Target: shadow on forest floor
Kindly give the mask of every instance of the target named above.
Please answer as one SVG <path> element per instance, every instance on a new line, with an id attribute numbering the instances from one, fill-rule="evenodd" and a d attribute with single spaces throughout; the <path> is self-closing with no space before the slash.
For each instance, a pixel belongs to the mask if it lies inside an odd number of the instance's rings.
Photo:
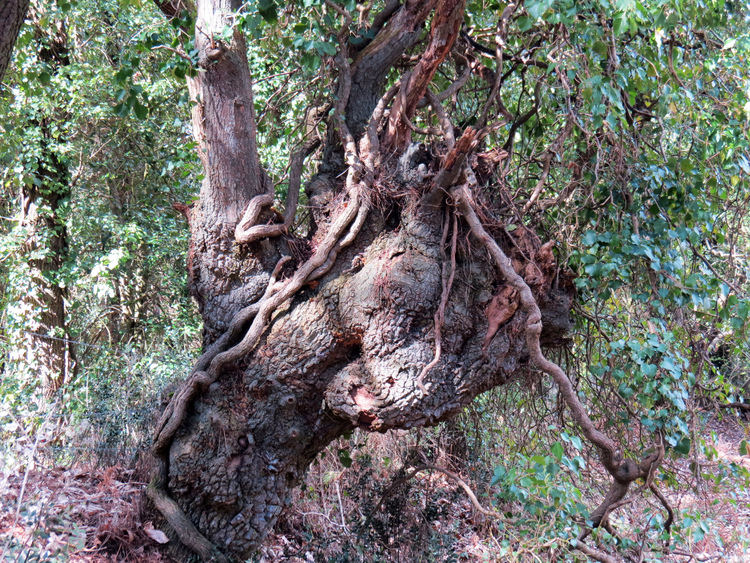
<path id="1" fill-rule="evenodd" d="M 477 511 L 457 484 L 439 473 L 421 473 L 399 487 L 370 519 L 366 530 L 361 527 L 400 467 L 418 465 L 420 458 L 455 471 L 471 484 L 483 503 L 489 505 L 491 467 L 479 460 L 474 464 L 449 453 L 451 447 L 425 438 L 425 432 L 403 431 L 382 435 L 357 435 L 347 444 L 335 442 L 311 469 L 304 485 L 298 489 L 291 505 L 256 560 L 264 563 L 462 561 L 573 561 L 572 555 L 529 536 L 508 547 L 508 533 Z M 45 468 L 41 463 L 28 472 L 0 473 L 0 562 L 174 562 L 162 543 L 168 539 L 142 514 L 143 481 L 138 468 L 77 463 L 70 466 Z M 710 520 L 711 528 L 692 535 L 693 542 L 682 546 L 661 561 L 686 561 L 686 557 L 701 561 L 748 561 L 747 543 L 750 536 L 750 491 L 733 489 L 732 480 L 721 479 L 718 463 L 750 467 L 750 456 L 739 455 L 741 441 L 750 438 L 750 428 L 736 417 L 712 418 L 705 433 L 715 449 L 715 459 L 697 459 L 704 472 L 715 473 L 716 479 L 696 481 L 691 468 L 696 460 L 689 457 L 671 461 L 664 469 L 673 473 L 682 490 L 667 491 L 679 523 L 697 513 Z M 622 510 L 612 521 L 623 536 L 640 525 L 652 499 L 640 497 L 629 510 Z M 353 463 L 347 470 L 340 461 L 342 445 Z M 593 507 L 598 498 L 584 499 Z"/>

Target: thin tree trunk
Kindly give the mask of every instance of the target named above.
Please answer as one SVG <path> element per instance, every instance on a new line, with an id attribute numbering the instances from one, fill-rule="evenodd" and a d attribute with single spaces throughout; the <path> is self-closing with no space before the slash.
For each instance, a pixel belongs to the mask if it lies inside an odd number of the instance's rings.
<path id="1" fill-rule="evenodd" d="M 192 236 L 189 258 L 190 288 L 199 305 L 204 322 L 204 344 L 210 345 L 226 330 L 233 315 L 244 305 L 255 300 L 262 294 L 268 279 L 268 265 L 279 256 L 269 256 L 266 263 L 261 253 L 246 252 L 234 245 L 235 228 L 250 200 L 255 196 L 266 192 L 273 193 L 273 186 L 260 166 L 256 143 L 256 132 L 252 92 L 252 79 L 247 62 L 246 43 L 242 32 L 235 32 L 230 45 L 213 39 L 214 34 L 219 35 L 226 25 L 232 25 L 229 17 L 242 3 L 236 0 L 212 0 L 199 3 L 196 24 L 195 46 L 200 52 L 200 64 L 205 70 L 187 81 L 191 97 L 196 103 L 193 110 L 194 135 L 199 144 L 198 151 L 204 167 L 205 178 L 202 183 L 199 200 L 191 211 L 190 223 Z"/>
<path id="2" fill-rule="evenodd" d="M 53 138 L 52 130 L 53 120 L 61 118 L 61 115 L 39 117 L 34 124 L 39 134 L 39 154 L 34 182 L 22 188 L 20 220 L 30 232 L 24 248 L 30 257 L 28 261 L 31 289 L 21 297 L 28 314 L 22 341 L 25 363 L 36 369 L 46 396 L 51 397 L 72 378 L 74 366 L 74 350 L 68 334 L 65 302 L 67 291 L 59 276 L 68 254 L 68 247 L 66 226 L 60 214 L 62 204 L 70 197 L 69 170 L 53 146 L 61 142 L 61 137 Z M 62 22 L 50 23 L 50 29 L 41 29 L 36 23 L 36 33 L 39 44 L 39 58 L 52 69 L 59 69 L 69 64 L 66 31 Z"/>

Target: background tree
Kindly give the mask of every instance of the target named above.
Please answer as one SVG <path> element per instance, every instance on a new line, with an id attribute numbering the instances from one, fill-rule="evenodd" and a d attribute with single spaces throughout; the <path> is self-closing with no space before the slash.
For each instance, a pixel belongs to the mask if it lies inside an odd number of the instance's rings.
<path id="1" fill-rule="evenodd" d="M 70 198 L 70 174 L 64 153 L 65 139 L 66 109 L 56 105 L 45 107 L 41 104 L 34 104 L 28 107 L 25 150 L 26 167 L 35 172 L 21 188 L 19 225 L 25 232 L 23 261 L 28 269 L 24 276 L 28 281 L 27 285 L 15 285 L 18 303 L 11 308 L 12 313 L 25 318 L 23 329 L 17 334 L 20 342 L 12 356 L 40 378 L 46 397 L 52 397 L 72 376 L 75 369 L 75 356 L 67 326 L 66 300 L 67 294 L 61 275 L 68 253 L 68 238 L 65 222 L 61 215 Z M 44 27 L 40 21 L 42 15 L 36 5 L 30 11 L 40 82 L 49 82 L 70 64 L 67 30 L 62 20 L 51 21 Z"/>
<path id="2" fill-rule="evenodd" d="M 479 393 L 539 369 L 551 377 L 568 414 L 597 453 L 612 482 L 608 493 L 587 521 L 607 527 L 609 514 L 623 503 L 630 484 L 641 478 L 663 505 L 668 535 L 673 512 L 654 481 L 667 447 L 684 452 L 691 446 L 687 426 L 680 415 L 704 365 L 683 355 L 698 326 L 685 326 L 684 295 L 704 299 L 692 313 L 721 306 L 737 331 L 745 326 L 746 306 L 738 290 L 697 247 L 705 224 L 689 209 L 695 204 L 704 218 L 721 213 L 713 200 L 698 197 L 713 165 L 691 157 L 700 136 L 686 140 L 677 101 L 694 97 L 707 83 L 675 62 L 675 52 L 711 61 L 722 45 L 711 34 L 735 21 L 721 4 L 653 5 L 619 2 L 611 18 L 605 4 L 536 2 L 490 6 L 446 0 L 386 4 L 373 9 L 342 4 L 306 2 L 304 17 L 290 4 L 280 14 L 275 3 L 245 4 L 215 1 L 198 2 L 193 35 L 171 45 L 197 64 L 188 82 L 193 102 L 193 128 L 205 174 L 198 201 L 191 211 L 190 284 L 204 321 L 204 354 L 171 400 L 157 428 L 154 449 L 156 468 L 149 496 L 186 544 L 204 557 L 249 556 L 270 530 L 310 462 L 332 439 L 356 427 L 374 431 L 435 424 L 456 414 Z M 258 153 L 258 132 L 245 32 L 277 48 L 297 46 L 313 54 L 308 68 L 335 95 L 318 97 L 305 113 L 298 148 L 290 150 L 284 214 L 271 209 L 276 194 Z M 646 341 L 609 341 L 606 352 L 589 357 L 592 375 L 608 378 L 620 419 L 588 413 L 567 373 L 542 355 L 540 344 L 563 346 L 574 289 L 573 274 L 560 268 L 547 232 L 557 232 L 565 261 L 581 269 L 576 288 L 608 300 L 623 286 L 647 327 Z M 319 139 L 322 146 L 317 169 L 305 188 L 311 216 L 294 229 L 303 163 Z M 190 5 L 163 2 L 159 6 L 184 34 L 192 28 Z M 713 81 L 708 105 L 736 91 L 725 81 Z M 571 546 L 604 560 L 608 557 L 581 541 L 590 533 L 585 526 Z M 598 260 L 599 251 L 619 253 L 618 259 Z M 695 272 L 699 260 L 711 274 Z"/>
<path id="3" fill-rule="evenodd" d="M 65 406 L 63 418 L 74 426 L 82 422 L 103 438 L 94 454 L 116 458 L 115 450 L 134 437 L 131 429 L 116 420 L 126 411 L 133 422 L 150 419 L 152 406 L 145 404 L 165 384 L 165 378 L 191 358 L 198 323 L 184 278 L 187 232 L 185 219 L 171 204 L 188 200 L 197 162 L 189 142 L 189 126 L 177 117 L 175 109 L 187 104 L 186 88 L 170 72 L 175 65 L 162 50 L 151 51 L 133 38 L 150 26 L 153 33 L 168 24 L 135 6 L 104 2 L 84 3 L 36 3 L 20 36 L 0 104 L 2 205 L 0 283 L 2 294 L 3 412 L 11 412 L 15 420 L 29 420 L 29 433 L 44 419 L 44 400 L 37 397 L 47 372 L 46 391 Z M 75 341 L 79 378 L 55 392 L 65 378 L 61 365 L 72 366 L 68 341 Z M 59 446 L 77 441 L 71 434 L 55 444 Z M 132 85 L 133 74 L 142 81 L 138 87 Z"/>
<path id="4" fill-rule="evenodd" d="M 4 2 L 0 12 L 0 81 L 2 81 L 11 58 L 12 52 L 20 29 L 26 16 L 29 4 L 29 0 L 12 0 Z"/>

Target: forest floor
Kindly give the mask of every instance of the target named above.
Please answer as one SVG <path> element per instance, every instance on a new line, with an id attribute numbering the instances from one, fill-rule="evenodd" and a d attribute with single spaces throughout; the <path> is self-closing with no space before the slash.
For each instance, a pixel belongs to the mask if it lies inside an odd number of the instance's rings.
<path id="1" fill-rule="evenodd" d="M 404 485 L 385 504 L 365 535 L 358 532 L 370 511 L 393 478 L 395 468 L 405 465 L 404 460 L 389 459 L 385 454 L 395 443 L 409 438 L 407 433 L 373 437 L 357 455 L 371 462 L 344 469 L 337 460 L 336 449 L 311 468 L 305 486 L 298 489 L 295 501 L 261 551 L 258 563 L 289 563 L 377 561 L 527 561 L 519 550 L 514 557 L 500 556 L 501 544 L 496 525 L 477 511 L 457 484 L 439 473 L 422 473 Z M 145 483 L 138 470 L 117 465 L 106 468 L 80 463 L 67 467 L 45 467 L 38 463 L 33 470 L 12 474 L 0 472 L 0 563 L 17 563 L 34 561 L 83 563 L 126 562 L 158 563 L 176 560 L 167 553 L 169 539 L 145 516 L 142 506 Z M 750 426 L 734 415 L 712 420 L 703 434 L 716 450 L 715 459 L 684 458 L 671 462 L 669 467 L 682 487 L 667 494 L 678 519 L 699 513 L 710 519 L 710 529 L 691 536 L 696 540 L 661 561 L 750 561 L 750 490 L 724 487 L 719 462 L 750 468 L 750 457 L 739 455 L 741 441 L 750 439 Z M 620 511 L 612 521 L 619 530 L 633 529 L 648 502 L 642 498 L 635 501 L 645 506 Z M 696 460 L 708 474 L 716 467 L 715 479 L 697 481 L 691 469 Z M 562 561 L 553 554 L 536 552 L 535 560 Z"/>

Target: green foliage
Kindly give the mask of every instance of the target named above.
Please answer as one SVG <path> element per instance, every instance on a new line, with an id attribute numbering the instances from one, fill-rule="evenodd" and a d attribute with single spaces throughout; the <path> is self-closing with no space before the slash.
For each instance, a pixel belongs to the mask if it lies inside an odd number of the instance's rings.
<path id="1" fill-rule="evenodd" d="M 565 362 L 591 412 L 607 433 L 622 438 L 629 456 L 637 455 L 655 439 L 665 440 L 668 462 L 657 481 L 665 486 L 678 485 L 675 464 L 700 458 L 719 463 L 713 440 L 706 440 L 707 404 L 746 401 L 748 394 L 748 218 L 750 162 L 750 39 L 745 6 L 721 0 L 562 0 L 530 0 L 517 8 L 505 52 L 536 65 L 483 60 L 492 71 L 510 71 L 500 91 L 504 109 L 516 117 L 539 105 L 537 113 L 519 127 L 499 122 L 484 141 L 488 149 L 513 144 L 506 179 L 489 184 L 483 197 L 522 208 L 543 174 L 542 155 L 561 133 L 568 119 L 574 122 L 565 145 L 554 153 L 543 212 L 505 216 L 507 232 L 515 233 L 524 225 L 558 241 L 559 260 L 575 272 L 579 304 L 571 358 Z M 43 275 L 67 290 L 68 336 L 78 343 L 78 374 L 62 396 L 64 417 L 79 430 L 50 438 L 68 462 L 75 444 L 134 447 L 143 440 L 159 389 L 186 372 L 199 346 L 200 321 L 188 293 L 185 267 L 188 229 L 171 204 L 195 201 L 200 180 L 184 79 L 198 73 L 193 39 L 183 35 L 195 22 L 187 12 L 167 23 L 150 3 L 81 0 L 46 4 L 39 28 L 51 37 L 63 20 L 70 40 L 70 63 L 57 69 L 39 56 L 38 37 L 29 25 L 18 40 L 15 68 L 0 96 L 0 216 L 0 276 L 3 350 L 9 359 L 21 361 L 17 344 L 29 317 L 42 312 L 28 297 L 38 291 L 39 281 L 28 260 L 52 256 L 49 241 L 65 228 L 68 250 L 63 264 Z M 281 198 L 285 196 L 287 157 L 304 135 L 323 135 L 336 82 L 337 31 L 343 20 L 318 0 L 287 3 L 253 0 L 243 4 L 219 39 L 230 43 L 238 30 L 247 36 L 261 155 Z M 512 442 L 492 477 L 477 470 L 475 478 L 492 483 L 495 504 L 513 521 L 503 529 L 502 547 L 512 555 L 515 537 L 532 538 L 554 550 L 573 542 L 593 502 L 574 484 L 590 477 L 589 455 L 573 427 L 551 423 L 553 388 L 538 384 L 539 398 L 507 385 L 503 392 L 520 420 L 497 423 L 492 397 L 481 397 L 472 408 L 479 422 L 472 451 L 487 471 L 489 450 L 511 434 Z M 31 435 L 44 425 L 44 404 L 31 371 L 9 362 L 0 383 L 3 444 L 20 434 Z M 21 189 L 33 186 L 63 197 L 57 210 L 41 205 L 40 214 L 57 222 L 50 230 L 35 233 L 16 219 Z M 488 84 L 473 76 L 460 94 L 445 104 L 459 129 L 476 123 Z M 676 545 L 692 545 L 712 535 L 710 517 L 691 508 L 674 527 Z M 468 1 L 466 23 L 490 36 L 506 2 Z M 696 483 L 718 487 L 723 479 L 746 484 L 747 469 L 722 462 L 710 471 L 697 464 L 692 469 Z M 652 529 L 632 528 L 657 549 L 664 515 L 654 511 Z M 434 90 L 445 89 L 459 73 L 448 60 L 434 79 Z M 331 457 L 346 469 L 362 463 L 350 447 L 340 447 Z M 353 50 L 373 38 L 372 30 L 356 21 L 351 24 Z M 44 183 L 39 170 L 63 164 L 69 176 Z M 23 450 L 4 447 L 3 465 L 19 469 Z M 517 430 L 530 420 L 544 420 L 538 437 Z M 634 547 L 601 531 L 597 537 L 625 550 Z M 419 114 L 416 125 L 435 125 L 435 116 Z M 40 243 L 29 253 L 26 245 L 33 233 Z M 312 132 L 298 124 L 313 114 Z M 748 455 L 747 441 L 741 441 L 739 455 Z M 53 561 L 62 551 L 38 555 Z M 342 2 L 354 14 L 359 4 Z"/>
<path id="2" fill-rule="evenodd" d="M 4 421 L 27 421 L 29 433 L 40 424 L 39 413 L 44 411 L 34 370 L 18 353 L 17 343 L 23 339 L 29 319 L 44 312 L 27 297 L 39 289 L 28 259 L 53 255 L 47 240 L 55 233 L 65 232 L 66 249 L 61 264 L 43 275 L 66 290 L 67 333 L 48 336 L 75 340 L 75 377 L 62 398 L 68 423 L 84 424 L 69 436 L 56 437 L 56 448 L 67 460 L 86 452 L 75 445 L 78 438 L 108 448 L 131 448 L 145 440 L 159 390 L 187 369 L 199 346 L 200 321 L 187 289 L 186 266 L 188 231 L 184 218 L 172 209 L 172 203 L 188 203 L 198 193 L 198 164 L 190 134 L 186 88 L 168 51 L 156 49 L 155 33 L 172 29 L 151 6 L 110 2 L 78 2 L 69 6 L 51 5 L 38 25 L 55 29 L 64 19 L 70 63 L 52 70 L 38 56 L 31 26 L 23 30 L 17 49 L 13 87 L 0 92 L 0 113 L 3 117 L 0 145 L 2 204 L 0 284 L 2 291 L 2 351 L 16 363 L 6 364 L 0 387 Z M 35 185 L 40 165 L 52 154 L 70 170 L 64 184 L 43 187 L 66 194 L 55 214 L 59 230 L 35 231 L 18 221 L 18 193 L 23 186 Z M 38 240 L 32 256 L 27 251 L 27 242 L 32 235 Z M 42 124 L 51 132 L 44 138 Z M 6 429 L 4 439 L 15 433 Z"/>

